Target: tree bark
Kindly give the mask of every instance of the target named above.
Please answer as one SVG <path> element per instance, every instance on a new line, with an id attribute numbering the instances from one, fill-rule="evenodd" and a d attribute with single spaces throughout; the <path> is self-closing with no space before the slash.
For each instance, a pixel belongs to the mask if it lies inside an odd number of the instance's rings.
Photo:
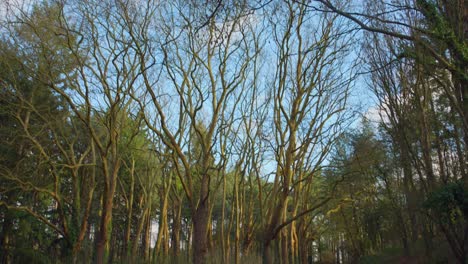
<path id="1" fill-rule="evenodd" d="M 178 256 L 180 252 L 180 242 L 181 222 L 181 208 L 182 210 L 181 201 L 177 200 L 175 207 L 174 209 L 173 207 L 172 231 L 171 242 L 172 252 L 173 256 Z"/>
<path id="2" fill-rule="evenodd" d="M 263 264 L 272 264 L 273 262 L 273 258 L 271 250 L 271 244 L 272 240 L 266 240 L 263 246 Z"/>
<path id="3" fill-rule="evenodd" d="M 9 264 L 11 263 L 10 256 L 9 247 L 10 239 L 10 235 L 13 225 L 12 219 L 10 215 L 10 210 L 6 209 L 4 221 L 3 220 L 2 232 L 0 236 L 0 248 L 2 252 L 0 259 L 0 263 Z"/>
<path id="4" fill-rule="evenodd" d="M 208 235 L 207 237 L 209 214 L 210 207 L 209 202 L 209 175 L 205 174 L 201 180 L 200 196 L 199 197 L 198 205 L 192 214 L 193 216 L 193 260 L 194 264 L 202 264 L 206 263 L 206 259 L 208 251 Z"/>
<path id="5" fill-rule="evenodd" d="M 193 260 L 194 264 L 202 264 L 206 263 L 206 256 L 208 252 L 208 240 L 207 233 L 209 208 L 208 203 L 208 199 L 202 199 L 199 204 L 193 217 Z"/>
<path id="6" fill-rule="evenodd" d="M 130 172 L 130 192 L 129 197 L 127 201 L 127 220 L 126 218 L 127 223 L 126 228 L 124 240 L 124 256 L 127 257 L 130 252 L 131 247 L 130 243 L 131 231 L 132 219 L 133 211 L 134 191 L 134 187 L 135 185 L 134 176 L 135 160 L 132 160 L 132 164 Z"/>
<path id="7" fill-rule="evenodd" d="M 113 204 L 113 196 L 110 195 L 106 187 L 103 195 L 102 208 L 102 213 L 100 223 L 100 227 L 97 241 L 96 242 L 96 263 L 101 264 L 107 263 L 108 252 L 109 248 L 109 237 L 111 233 L 112 210 Z"/>
<path id="8" fill-rule="evenodd" d="M 97 241 L 96 242 L 96 263 L 101 264 L 107 263 L 108 252 L 109 248 L 109 242 L 112 229 L 112 219 L 113 201 L 116 188 L 116 181 L 120 165 L 120 161 L 115 159 L 112 169 L 112 173 L 110 173 L 108 160 L 107 162 L 106 158 L 108 157 L 103 156 L 103 172 L 105 176 L 105 182 L 104 191 L 102 195 L 102 212 L 100 222 L 100 227 Z M 113 147 L 113 156 L 116 157 L 116 144 Z"/>

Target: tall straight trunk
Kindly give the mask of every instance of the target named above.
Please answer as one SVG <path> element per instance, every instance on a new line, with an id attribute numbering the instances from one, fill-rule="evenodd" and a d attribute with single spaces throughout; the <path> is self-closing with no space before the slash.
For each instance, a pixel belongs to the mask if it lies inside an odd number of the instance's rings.
<path id="1" fill-rule="evenodd" d="M 180 252 L 180 243 L 181 223 L 181 211 L 182 207 L 180 199 L 177 199 L 176 203 L 173 209 L 172 230 L 171 238 L 171 242 L 172 252 L 173 256 L 178 256 Z"/>
<path id="2" fill-rule="evenodd" d="M 109 195 L 112 191 L 107 188 L 105 188 L 102 200 L 102 212 L 100 220 L 100 226 L 98 236 L 96 243 L 96 263 L 101 264 L 107 263 L 107 259 L 109 251 L 109 243 L 112 225 L 111 221 L 112 221 L 113 196 Z"/>
<path id="3" fill-rule="evenodd" d="M 402 166 L 403 172 L 403 189 L 406 200 L 406 206 L 407 212 L 409 216 L 411 230 L 411 238 L 412 242 L 416 242 L 418 235 L 418 231 L 416 217 L 416 212 L 417 208 L 415 199 L 416 199 L 414 192 L 414 184 L 411 166 L 411 160 L 409 151 L 409 147 L 406 141 L 405 136 L 404 127 L 402 124 L 398 129 L 398 134 L 397 141 L 399 146 L 398 147 L 400 154 L 400 162 Z"/>
<path id="4" fill-rule="evenodd" d="M 289 262 L 289 257 L 288 242 L 288 238 L 287 229 L 283 229 L 281 232 L 280 246 L 281 248 L 281 263 L 284 264 L 288 264 Z"/>
<path id="5" fill-rule="evenodd" d="M 186 245 L 187 259 L 189 259 L 192 257 L 193 253 L 193 249 L 192 245 L 193 239 L 193 221 L 192 221 L 189 226 L 189 222 L 187 219 L 187 236 Z"/>
<path id="6" fill-rule="evenodd" d="M 434 251 L 433 238 L 433 233 L 431 229 L 431 228 L 428 227 L 432 224 L 429 222 L 425 222 L 427 223 L 423 223 L 423 229 L 422 234 L 423 232 L 423 238 L 425 246 L 426 256 L 428 259 L 432 259 L 433 249 Z M 427 219 L 426 219 L 426 221 L 431 221 Z"/>
<path id="7" fill-rule="evenodd" d="M 113 161 L 111 162 L 108 161 L 107 156 L 102 156 L 103 162 L 103 172 L 105 179 L 104 191 L 102 195 L 102 212 L 100 220 L 100 227 L 97 241 L 96 242 L 96 263 L 101 264 L 107 263 L 107 258 L 109 247 L 109 242 L 112 229 L 112 218 L 113 202 L 114 196 L 116 189 L 116 182 L 120 165 L 120 161 L 117 157 L 117 151 L 116 146 L 117 145 L 113 144 L 112 149 L 112 153 Z M 112 142 L 116 142 L 115 136 L 116 138 L 115 132 L 111 137 L 115 138 Z M 113 167 L 109 167 L 110 164 Z"/>
<path id="8" fill-rule="evenodd" d="M 403 246 L 403 251 L 406 256 L 408 256 L 410 255 L 410 251 L 408 239 L 409 236 L 408 235 L 407 229 L 402 213 L 400 209 L 397 209 L 396 211 L 397 219 L 399 219 L 401 232 L 401 238 Z M 417 241 L 412 241 L 415 242 Z"/>
<path id="9" fill-rule="evenodd" d="M 91 212 L 92 203 L 94 195 L 95 185 L 95 169 L 94 166 L 90 175 L 86 175 L 90 180 L 91 183 L 89 188 L 90 188 L 87 192 L 85 210 L 82 216 L 81 221 L 79 224 L 80 228 L 77 239 L 74 244 L 72 253 L 73 263 L 77 263 L 79 260 L 78 256 L 78 252 L 81 250 L 82 244 L 86 237 L 88 230 L 89 223 L 89 219 Z M 94 151 L 93 148 L 93 159 L 95 163 Z"/>
<path id="10" fill-rule="evenodd" d="M 202 264 L 206 263 L 206 256 L 208 252 L 208 236 L 207 238 L 208 220 L 209 208 L 207 199 L 200 202 L 193 217 L 193 260 L 194 264 Z"/>
<path id="11" fill-rule="evenodd" d="M 134 190 L 135 181 L 134 180 L 134 176 L 135 160 L 132 160 L 132 164 L 130 174 L 130 192 L 129 197 L 127 201 L 127 220 L 126 218 L 127 223 L 126 228 L 124 240 L 124 256 L 127 257 L 130 252 L 131 247 L 130 242 L 131 232 L 132 218 L 133 212 Z"/>
<path id="12" fill-rule="evenodd" d="M 169 226 L 167 221 L 168 219 L 166 216 L 166 221 L 165 228 L 163 230 L 162 252 L 164 257 L 169 255 Z"/>
<path id="13" fill-rule="evenodd" d="M 280 198 L 277 205 L 274 209 L 269 220 L 268 226 L 265 230 L 263 241 L 263 261 L 265 264 L 269 264 L 273 263 L 273 259 L 271 249 L 272 243 L 275 238 L 277 234 L 276 235 L 277 230 L 276 229 L 279 223 L 281 223 L 283 214 L 283 210 L 285 206 L 286 208 L 287 195 L 282 194 Z"/>
<path id="14" fill-rule="evenodd" d="M 297 227 L 297 238 L 298 254 L 298 258 L 297 256 L 298 263 L 304 264 L 308 264 L 309 262 L 309 258 L 313 258 L 313 255 L 309 255 L 310 251 L 309 253 L 311 243 L 315 240 L 310 234 L 307 229 L 308 229 L 308 224 L 307 224 L 309 220 L 301 219 L 300 222 Z M 318 243 L 318 250 L 320 250 L 319 245 Z"/>
<path id="15" fill-rule="evenodd" d="M 303 264 L 308 264 L 308 259 L 309 259 L 307 247 L 306 239 L 302 239 L 300 240 L 304 242 L 300 244 L 298 249 L 299 251 L 299 255 L 300 263 Z"/>
<path id="16" fill-rule="evenodd" d="M 263 249 L 263 264 L 272 264 L 273 262 L 273 256 L 271 250 L 272 252 L 272 240 L 268 240 L 264 242 Z"/>
<path id="17" fill-rule="evenodd" d="M 213 242 L 213 233 L 212 216 L 213 208 L 214 204 L 212 205 L 211 205 L 209 210 L 207 224 L 207 241 L 208 251 L 212 251 L 213 247 L 214 247 Z"/>
<path id="18" fill-rule="evenodd" d="M 164 244 L 167 241 L 166 234 L 165 230 L 167 229 L 167 209 L 168 199 L 167 190 L 165 193 L 160 196 L 160 205 L 159 224 L 158 235 L 156 244 L 155 249 L 158 255 L 162 254 L 161 253 L 161 250 Z"/>
<path id="19" fill-rule="evenodd" d="M 152 199 L 148 199 L 147 203 L 148 202 L 149 203 L 148 208 L 148 212 L 146 216 L 145 223 L 145 231 L 143 239 L 144 259 L 145 261 L 149 261 L 150 255 L 150 246 L 151 230 L 152 225 L 151 221 L 151 217 L 152 203 L 151 204 Z"/>
<path id="20" fill-rule="evenodd" d="M 299 220 L 300 222 L 298 225 L 296 220 L 290 224 L 290 236 L 291 250 L 290 254 L 292 255 L 293 264 L 295 260 L 299 258 L 299 246 L 298 242 L 299 240 L 297 232 L 299 225 L 299 230 L 302 226 L 303 220 Z M 302 173 L 298 173 L 298 179 L 299 183 L 297 186 L 297 191 L 296 191 L 294 196 L 293 205 L 292 216 L 294 217 L 296 216 L 298 211 L 301 198 L 301 194 L 307 195 L 303 191 L 303 184 L 302 186 L 303 175 Z"/>
<path id="21" fill-rule="evenodd" d="M 290 233 L 290 253 L 292 258 L 292 263 L 295 263 L 295 260 L 299 258 L 299 248 L 298 241 L 297 228 L 297 224 L 295 220 L 291 225 L 289 235 Z"/>
<path id="22" fill-rule="evenodd" d="M 289 243 L 287 228 L 284 228 L 281 232 L 281 259 L 282 259 L 281 263 L 284 264 L 288 264 L 289 262 L 289 246 L 288 241 Z M 284 206 L 282 215 L 282 219 L 286 219 L 287 209 L 287 202 L 286 200 L 286 205 Z"/>
<path id="23" fill-rule="evenodd" d="M 231 234 L 234 226 L 234 230 L 235 230 L 236 227 L 235 226 L 236 225 L 235 220 L 236 212 L 236 208 L 235 206 L 231 206 L 229 221 L 229 223 L 226 234 L 225 239 L 226 257 L 226 261 L 231 258 L 231 236 L 228 234 Z"/>
<path id="24" fill-rule="evenodd" d="M 249 254 L 250 249 L 253 241 L 252 241 L 254 221 L 253 220 L 253 206 L 254 206 L 252 197 L 250 197 L 249 206 L 249 207 L 246 211 L 248 212 L 244 222 L 242 223 L 246 226 L 245 227 L 243 231 L 242 254 L 245 255 Z"/>
<path id="25" fill-rule="evenodd" d="M 103 157 L 103 172 L 106 178 L 102 200 L 102 212 L 100 222 L 100 227 L 98 237 L 96 244 L 96 263 L 101 264 L 107 263 L 107 258 L 109 247 L 109 242 L 112 229 L 112 218 L 113 200 L 116 188 L 116 181 L 120 163 L 118 160 L 114 162 L 111 173 L 109 169 L 108 162 L 104 159 L 107 157 Z"/>
<path id="26" fill-rule="evenodd" d="M 466 145 L 464 149 L 462 146 L 463 142 L 462 144 L 461 138 L 459 132 L 461 129 L 457 123 L 454 123 L 454 131 L 453 129 L 455 143 L 457 156 L 458 156 L 458 161 L 460 169 L 460 173 L 463 179 L 468 179 L 467 174 L 466 162 L 465 161 L 468 156 L 465 156 L 466 151 L 464 150 L 468 145 Z M 456 110 L 451 109 L 452 113 Z M 465 184 L 465 180 L 464 181 Z"/>
<path id="27" fill-rule="evenodd" d="M 434 190 L 434 189 L 436 185 L 436 180 L 432 165 L 431 141 L 431 132 L 429 129 L 425 115 L 423 115 L 421 123 L 421 143 L 423 160 L 424 164 L 424 168 L 427 176 L 428 182 L 428 186 L 430 191 Z"/>
<path id="28" fill-rule="evenodd" d="M 81 250 L 82 244 L 86 236 L 88 228 L 89 217 L 91 212 L 92 200 L 94 193 L 94 176 L 93 178 L 93 186 L 90 191 L 89 189 L 87 200 L 86 208 L 83 216 L 82 217 L 80 225 L 80 230 L 76 241 L 73 247 L 72 257 L 73 259 L 73 263 L 77 263 L 79 259 L 78 258 L 78 252 Z"/>
<path id="29" fill-rule="evenodd" d="M 241 184 L 242 179 L 240 180 L 238 184 L 237 177 L 237 173 L 235 174 L 234 185 L 235 209 L 235 218 L 236 216 L 235 225 L 235 235 L 234 248 L 234 252 L 235 264 L 239 264 L 240 258 L 240 227 L 241 223 L 240 222 L 242 211 L 242 206 L 240 201 L 239 192 L 239 188 Z"/>
<path id="30" fill-rule="evenodd" d="M 223 185 L 222 190 L 223 198 L 222 202 L 221 221 L 220 225 L 221 233 L 220 231 L 221 241 L 222 257 L 224 262 L 226 263 L 227 261 L 227 253 L 226 253 L 228 249 L 226 248 L 225 229 L 225 220 L 226 200 L 226 177 L 223 177 Z"/>
<path id="31" fill-rule="evenodd" d="M 11 258 L 10 260 L 11 254 L 9 249 L 10 245 L 10 235 L 12 230 L 13 224 L 12 218 L 10 212 L 11 211 L 7 209 L 5 213 L 5 218 L 3 219 L 2 232 L 0 235 L 0 249 L 2 253 L 0 259 L 0 263 L 9 264 L 11 263 Z"/>
<path id="32" fill-rule="evenodd" d="M 208 193 L 209 195 L 209 177 L 206 173 L 201 180 L 200 196 L 195 210 L 193 210 L 193 242 L 192 240 L 193 248 L 193 260 L 194 264 L 202 264 L 206 263 L 206 259 L 208 251 L 208 238 L 207 233 L 208 229 L 209 211 L 210 209 Z"/>
<path id="33" fill-rule="evenodd" d="M 465 144 L 465 150 L 464 152 L 465 160 L 468 156 L 468 77 L 466 73 L 467 65 L 466 47 L 468 12 L 467 13 L 468 2 L 465 0 L 459 1 L 445 1 L 444 5 L 444 9 L 450 12 L 444 15 L 451 17 L 447 20 L 450 21 L 458 42 L 464 44 L 459 46 L 455 45 L 452 43 L 448 46 L 455 66 L 451 71 L 452 79 L 456 93 L 457 104 L 462 107 L 462 111 L 460 114 L 463 127 L 463 140 Z M 468 189 L 468 177 L 465 172 L 463 179 L 464 189 Z M 459 16 L 453 15 L 460 11 Z M 454 17 L 458 17 L 460 19 L 453 19 Z M 461 7 L 461 3 L 463 3 L 464 7 Z"/>
<path id="34" fill-rule="evenodd" d="M 89 174 L 86 174 L 83 178 L 89 179 L 89 190 L 87 190 L 85 210 L 82 216 L 80 224 L 80 229 L 77 238 L 73 247 L 72 256 L 72 262 L 75 264 L 80 260 L 78 254 L 81 249 L 83 241 L 87 238 L 89 239 L 90 227 L 91 225 L 89 219 L 91 213 L 92 207 L 91 209 L 94 196 L 94 192 L 96 187 L 96 166 L 92 166 Z M 95 146 L 93 141 L 91 141 L 90 144 L 91 147 L 92 163 L 96 165 L 96 159 L 97 159 Z M 89 251 L 88 253 L 93 253 Z"/>
<path id="35" fill-rule="evenodd" d="M 135 239 L 132 245 L 132 259 L 136 259 L 137 253 L 138 252 L 139 240 L 140 240 L 143 229 L 146 222 L 147 216 L 149 213 L 149 209 L 148 207 L 144 209 L 138 223 L 137 228 L 135 235 Z"/>
<path id="36" fill-rule="evenodd" d="M 167 213 L 168 209 L 168 204 L 169 196 L 171 188 L 172 181 L 172 177 L 168 177 L 168 181 L 163 184 L 162 189 L 160 193 L 160 206 L 159 223 L 159 227 L 158 236 L 155 249 L 157 254 L 161 254 L 161 246 L 162 250 L 164 256 L 168 254 L 169 240 L 168 221 L 168 217 Z M 147 201 L 150 202 L 150 199 Z"/>
<path id="37" fill-rule="evenodd" d="M 409 216 L 411 229 L 412 238 L 412 242 L 416 242 L 417 236 L 417 230 L 415 214 L 415 205 L 414 198 L 412 192 L 412 178 L 410 159 L 409 155 L 408 148 L 403 138 L 400 138 L 400 161 L 402 165 L 403 169 L 403 189 L 406 200 L 406 208 Z M 403 245 L 405 255 L 410 255 L 410 252 L 408 240 L 408 230 L 405 223 L 402 213 L 400 209 L 396 209 L 396 215 L 400 222 L 401 237 Z M 389 188 L 387 192 L 390 192 Z"/>

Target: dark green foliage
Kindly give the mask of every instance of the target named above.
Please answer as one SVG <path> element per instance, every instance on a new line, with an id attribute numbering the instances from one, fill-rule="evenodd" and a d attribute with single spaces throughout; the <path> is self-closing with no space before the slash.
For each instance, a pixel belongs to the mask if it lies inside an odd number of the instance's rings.
<path id="1" fill-rule="evenodd" d="M 11 253 L 15 256 L 11 260 L 15 263 L 27 263 L 42 264 L 46 264 L 55 263 L 50 257 L 40 251 L 29 248 L 17 248 Z"/>
<path id="2" fill-rule="evenodd" d="M 428 195 L 428 197 L 424 203 L 424 207 L 432 212 L 436 216 L 440 217 L 440 220 L 445 223 L 458 222 L 462 220 L 467 219 L 468 215 L 468 191 L 464 189 L 462 181 L 455 181 L 442 186 Z"/>

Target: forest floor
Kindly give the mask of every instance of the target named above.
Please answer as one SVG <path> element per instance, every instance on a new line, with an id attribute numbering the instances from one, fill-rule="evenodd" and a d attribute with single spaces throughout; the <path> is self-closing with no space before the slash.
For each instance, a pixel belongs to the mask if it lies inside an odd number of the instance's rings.
<path id="1" fill-rule="evenodd" d="M 362 257 L 360 261 L 361 264 L 372 264 L 376 263 L 383 264 L 420 264 L 457 263 L 456 259 L 453 254 L 448 244 L 441 238 L 434 238 L 433 249 L 430 256 L 426 253 L 425 246 L 424 242 L 422 240 L 412 245 L 412 252 L 411 256 L 404 256 L 402 248 L 389 248 L 385 249 L 381 252 L 375 254 Z"/>

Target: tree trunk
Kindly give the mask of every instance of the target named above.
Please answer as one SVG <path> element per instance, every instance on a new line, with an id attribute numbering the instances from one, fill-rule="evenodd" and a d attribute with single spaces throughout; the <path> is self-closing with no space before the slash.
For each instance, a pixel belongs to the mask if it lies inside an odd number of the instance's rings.
<path id="1" fill-rule="evenodd" d="M 273 262 L 273 257 L 271 251 L 271 244 L 272 240 L 266 240 L 263 247 L 263 264 L 272 264 Z"/>
<path id="2" fill-rule="evenodd" d="M 5 213 L 5 217 L 3 223 L 2 232 L 0 236 L 0 248 L 2 253 L 0 259 L 0 263 L 8 264 L 11 263 L 10 257 L 9 246 L 10 235 L 13 225 L 12 219 L 10 215 L 10 211 L 7 209 Z"/>
<path id="3" fill-rule="evenodd" d="M 182 210 L 181 202 L 179 199 L 176 203 L 175 207 L 173 210 L 172 232 L 171 242 L 172 252 L 173 256 L 178 256 L 180 252 L 180 242 L 181 222 L 181 208 Z"/>
<path id="4" fill-rule="evenodd" d="M 138 223 L 137 228 L 135 235 L 135 238 L 132 245 L 132 259 L 136 259 L 138 249 L 139 241 L 140 240 L 143 229 L 146 222 L 147 215 L 149 214 L 149 208 L 145 208 L 144 211 L 143 211 Z"/>
<path id="5" fill-rule="evenodd" d="M 208 251 L 212 251 L 214 247 L 213 242 L 213 235 L 212 220 L 212 216 L 213 206 L 210 206 L 210 207 L 207 219 L 207 243 Z"/>
<path id="6" fill-rule="evenodd" d="M 148 201 L 149 205 L 148 208 L 148 212 L 146 216 L 145 225 L 145 231 L 143 239 L 144 259 L 145 261 L 149 261 L 150 255 L 150 249 L 151 227 L 151 211 L 152 207 L 151 200 Z"/>
<path id="7" fill-rule="evenodd" d="M 289 240 L 288 237 L 288 233 L 287 228 L 284 228 L 281 232 L 281 259 L 282 259 L 281 263 L 284 264 L 289 264 L 289 249 L 288 244 Z M 286 204 L 283 208 L 282 217 L 282 219 L 286 219 L 287 209 L 287 201 L 286 199 Z"/>
<path id="8" fill-rule="evenodd" d="M 105 176 L 105 182 L 104 191 L 102 195 L 102 212 L 100 222 L 100 227 L 97 241 L 96 242 L 96 263 L 101 264 L 107 263 L 108 252 L 109 248 L 109 242 L 112 229 L 112 219 L 113 201 L 116 188 L 116 182 L 120 165 L 120 160 L 115 160 L 110 170 L 109 166 L 109 162 L 106 158 L 108 157 L 103 156 L 103 173 Z M 114 144 L 113 149 L 113 156 L 116 157 L 116 150 Z"/>
<path id="9" fill-rule="evenodd" d="M 168 199 L 167 190 L 165 193 L 161 193 L 160 198 L 160 203 L 159 224 L 158 235 L 157 240 L 155 248 L 157 255 L 161 255 L 161 249 L 166 242 L 167 238 L 165 237 L 166 233 L 165 231 L 167 228 L 167 209 Z"/>
<path id="10" fill-rule="evenodd" d="M 283 229 L 281 232 L 281 263 L 284 264 L 289 264 L 289 259 L 288 240 L 287 229 Z"/>
<path id="11" fill-rule="evenodd" d="M 409 217 L 411 230 L 411 238 L 412 242 L 416 242 L 417 238 L 418 228 L 417 230 L 416 213 L 417 209 L 414 192 L 415 192 L 412 172 L 411 165 L 411 160 L 410 155 L 407 144 L 405 138 L 405 134 L 403 126 L 399 127 L 399 131 L 398 141 L 400 153 L 400 160 L 403 170 L 403 188 L 406 200 L 407 200 L 406 207 Z"/>
<path id="12" fill-rule="evenodd" d="M 208 251 L 208 236 L 207 236 L 210 206 L 209 201 L 209 175 L 204 174 L 200 184 L 200 194 L 199 198 L 198 203 L 195 210 L 192 209 L 193 225 L 193 238 L 192 242 L 193 246 L 193 260 L 194 264 L 202 264 L 206 263 L 206 259 Z"/>
<path id="13" fill-rule="evenodd" d="M 107 263 L 108 252 L 109 248 L 109 237 L 111 233 L 111 229 L 112 227 L 111 223 L 112 219 L 113 195 L 110 196 L 108 188 L 105 188 L 103 196 L 103 202 L 102 211 L 100 223 L 100 227 L 96 244 L 96 263 L 101 264 Z"/>
<path id="14" fill-rule="evenodd" d="M 130 192 L 129 197 L 127 201 L 127 220 L 126 218 L 127 223 L 126 228 L 124 240 L 124 256 L 127 257 L 130 252 L 131 247 L 130 242 L 131 232 L 131 228 L 133 211 L 134 189 L 135 182 L 134 180 L 134 176 L 135 160 L 132 160 L 132 164 L 130 174 Z"/>
<path id="15" fill-rule="evenodd" d="M 197 208 L 193 217 L 193 260 L 194 264 L 202 264 L 206 263 L 206 257 L 208 250 L 208 239 L 207 235 L 208 219 L 209 210 L 208 199 L 202 199 L 199 204 Z"/>
<path id="16" fill-rule="evenodd" d="M 220 236 L 222 253 L 222 257 L 224 262 L 227 262 L 227 256 L 226 252 L 229 250 L 226 248 L 225 229 L 225 224 L 224 226 L 225 220 L 226 200 L 226 177 L 223 177 L 223 185 L 222 190 L 223 198 L 222 202 L 221 219 L 220 227 Z"/>

